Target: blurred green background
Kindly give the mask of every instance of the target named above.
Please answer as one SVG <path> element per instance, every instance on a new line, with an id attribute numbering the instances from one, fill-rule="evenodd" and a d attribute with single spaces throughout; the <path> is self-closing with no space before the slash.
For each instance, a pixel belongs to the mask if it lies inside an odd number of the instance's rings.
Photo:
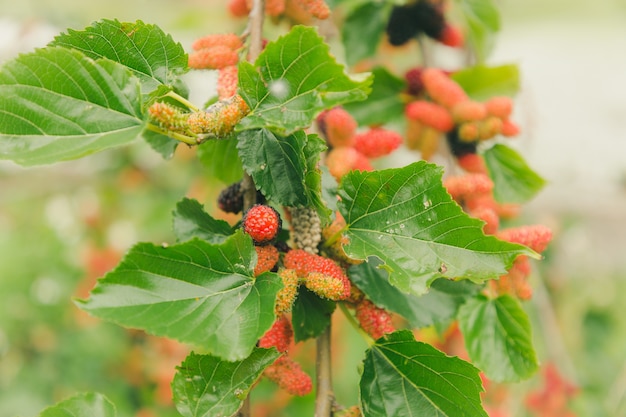
<path id="1" fill-rule="evenodd" d="M 578 416 L 626 416 L 626 321 L 623 313 L 626 297 L 626 149 L 626 3 L 620 0 L 591 1 L 533 0 L 523 2 L 497 1 L 502 13 L 502 31 L 489 64 L 518 63 L 522 74 L 522 90 L 517 99 L 516 118 L 524 132 L 514 145 L 549 183 L 543 191 L 523 212 L 523 222 L 545 224 L 555 229 L 555 239 L 533 275 L 536 296 L 526 306 L 534 322 L 536 345 L 543 363 L 555 363 L 563 375 L 581 388 L 573 406 Z M 114 266 L 122 253 L 137 241 L 171 242 L 170 214 L 176 202 L 188 194 L 210 208 L 222 186 L 203 175 L 203 168 L 184 148 L 170 161 L 163 160 L 144 143 L 59 165 L 24 169 L 8 162 L 0 162 L 0 417 L 33 416 L 47 406 L 77 391 L 101 391 L 116 403 L 120 416 L 177 416 L 162 392 L 175 365 L 184 357 L 185 348 L 88 318 L 74 307 L 70 298 L 84 295 L 95 279 Z M 64 28 L 82 28 L 103 17 L 129 21 L 140 19 L 160 26 L 188 49 L 193 39 L 206 33 L 243 29 L 244 23 L 229 20 L 222 1 L 178 0 L 82 2 L 74 0 L 0 1 L 0 62 L 44 44 Z M 340 400 L 356 402 L 355 375 L 360 355 L 343 355 L 337 380 Z M 199 105 L 212 94 L 212 74 L 191 74 L 187 79 L 193 87 L 191 99 Z M 310 398 L 296 401 L 284 415 L 298 415 L 311 404 Z M 365 346 L 348 329 L 342 349 Z M 538 377 L 510 389 L 518 394 L 541 384 Z M 261 383 L 255 399 L 261 402 L 270 395 L 270 388 Z M 511 416 L 526 416 L 523 407 L 513 408 Z"/>

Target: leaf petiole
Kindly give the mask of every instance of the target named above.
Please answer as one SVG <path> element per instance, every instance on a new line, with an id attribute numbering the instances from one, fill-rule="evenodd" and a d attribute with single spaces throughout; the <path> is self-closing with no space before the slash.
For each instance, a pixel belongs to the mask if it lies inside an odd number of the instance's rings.
<path id="1" fill-rule="evenodd" d="M 189 101 L 175 92 L 174 91 L 170 91 L 163 96 L 165 97 L 169 97 L 175 100 L 186 107 L 193 112 L 198 112 L 201 110 Z"/>
<path id="2" fill-rule="evenodd" d="M 197 145 L 198 143 L 197 139 L 179 133 L 168 131 L 157 126 L 152 124 L 148 123 L 145 129 L 167 136 L 171 138 L 179 141 L 191 146 Z"/>

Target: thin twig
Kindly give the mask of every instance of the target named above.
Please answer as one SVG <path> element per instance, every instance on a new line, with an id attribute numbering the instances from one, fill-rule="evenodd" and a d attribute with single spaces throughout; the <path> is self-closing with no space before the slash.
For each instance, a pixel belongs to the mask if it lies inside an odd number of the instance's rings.
<path id="1" fill-rule="evenodd" d="M 167 136 L 171 138 L 192 146 L 197 144 L 197 139 L 181 134 L 163 129 L 155 125 L 149 123 L 146 125 L 146 129 Z"/>
<path id="2" fill-rule="evenodd" d="M 249 25 L 249 32 L 250 40 L 248 54 L 248 62 L 254 62 L 261 53 L 263 46 L 263 28 L 264 20 L 265 0 L 254 0 L 248 19 Z M 244 171 L 242 182 L 243 202 L 244 212 L 256 203 L 256 188 L 252 177 Z M 250 397 L 248 395 L 237 414 L 238 417 L 251 417 Z"/>
<path id="3" fill-rule="evenodd" d="M 317 338 L 316 367 L 316 388 L 315 411 L 315 417 L 331 417 L 332 413 L 332 408 L 334 400 L 334 394 L 332 389 L 331 352 L 331 325 L 329 324 L 322 334 Z"/>

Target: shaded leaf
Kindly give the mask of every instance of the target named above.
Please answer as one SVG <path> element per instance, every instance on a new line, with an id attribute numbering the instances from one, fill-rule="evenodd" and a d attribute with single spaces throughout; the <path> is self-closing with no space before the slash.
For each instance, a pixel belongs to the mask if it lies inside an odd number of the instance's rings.
<path id="1" fill-rule="evenodd" d="M 404 104 L 400 95 L 406 88 L 406 84 L 404 80 L 398 78 L 383 67 L 377 67 L 372 72 L 374 79 L 372 86 L 372 92 L 365 101 L 357 103 L 348 103 L 343 106 L 355 119 L 362 126 L 385 124 L 404 119 Z"/>
<path id="2" fill-rule="evenodd" d="M 518 381 L 528 378 L 537 370 L 538 364 L 532 342 L 531 326 L 528 317 L 517 300 L 508 295 L 504 295 L 492 300 L 482 296 L 469 301 L 460 309 L 458 317 L 461 331 L 464 337 L 467 350 L 473 362 L 484 371 L 489 379 L 500 382 L 505 381 Z"/>
<path id="3" fill-rule="evenodd" d="M 140 21 L 128 23 L 105 19 L 94 23 L 83 30 L 71 30 L 57 36 L 49 45 L 75 49 L 94 59 L 107 58 L 126 66 L 141 80 L 143 94 L 151 92 L 161 85 L 173 86 L 180 82 L 178 77 L 187 71 L 188 58 L 182 46 L 173 40 L 170 35 L 164 33 L 158 26 Z M 186 95 L 186 91 L 182 91 L 182 95 Z"/>
<path id="4" fill-rule="evenodd" d="M 461 12 L 469 32 L 469 40 L 473 48 L 479 63 L 484 62 L 489 55 L 493 48 L 495 43 L 495 36 L 500 29 L 500 13 L 492 0 L 457 0 L 460 6 Z"/>
<path id="5" fill-rule="evenodd" d="M 243 130 L 264 128 L 281 135 L 286 136 L 298 130 L 309 126 L 320 111 L 343 103 L 366 99 L 371 81 L 365 74 L 350 77 L 344 73 L 344 68 L 338 64 L 330 53 L 329 48 L 313 28 L 302 26 L 295 26 L 288 34 L 268 44 L 257 60 L 254 65 L 244 62 L 239 63 L 239 92 L 251 109 L 250 114 L 239 122 L 237 130 Z"/>
<path id="6" fill-rule="evenodd" d="M 21 56 L 5 64 L 0 71 L 0 159 L 10 159 L 22 165 L 33 165 L 49 163 L 76 158 L 105 149 L 129 143 L 142 133 L 144 122 L 140 102 L 139 81 L 124 67 L 114 62 L 106 60 L 94 61 L 78 52 L 57 47 L 40 49 L 35 52 Z"/>
<path id="7" fill-rule="evenodd" d="M 488 417 L 481 405 L 480 393 L 483 391 L 478 369 L 457 357 L 449 357 L 427 344 L 415 341 L 411 331 L 399 331 L 377 340 L 376 344 L 367 351 L 360 383 L 361 405 L 365 417 L 445 416 L 450 417 Z"/>
<path id="8" fill-rule="evenodd" d="M 489 174 L 494 183 L 494 196 L 497 201 L 505 203 L 524 203 L 530 200 L 542 189 L 545 184 L 545 180 L 529 167 L 521 155 L 511 148 L 505 145 L 497 144 L 484 152 L 483 155 L 488 168 Z"/>
<path id="9" fill-rule="evenodd" d="M 252 177 L 256 186 L 263 194 L 267 198 L 282 205 L 294 207 L 312 206 L 316 208 L 322 217 L 329 215 L 321 196 L 321 172 L 317 167 L 321 152 L 326 148 L 324 142 L 315 135 L 308 135 L 302 130 L 285 137 L 276 134 L 266 129 L 242 131 L 238 136 L 238 142 L 237 146 L 244 168 Z"/>
<path id="10" fill-rule="evenodd" d="M 143 136 L 146 141 L 151 147 L 154 150 L 158 153 L 165 159 L 171 159 L 174 155 L 175 151 L 177 147 L 180 142 L 165 135 L 155 132 L 147 130 L 143 132 Z"/>
<path id="11" fill-rule="evenodd" d="M 210 243 L 219 244 L 223 242 L 235 232 L 232 228 L 226 221 L 215 219 L 205 212 L 203 207 L 197 200 L 185 198 L 178 203 L 173 213 L 173 229 L 178 241 L 186 241 L 195 238 L 199 238 Z"/>
<path id="12" fill-rule="evenodd" d="M 207 175 L 212 178 L 216 178 L 226 184 L 231 184 L 242 179 L 243 171 L 243 167 L 238 155 L 237 146 L 237 139 L 233 138 L 216 140 L 208 140 L 197 147 L 197 154 L 200 161 L 206 168 Z"/>
<path id="13" fill-rule="evenodd" d="M 382 262 L 375 258 L 369 258 L 367 262 L 350 267 L 349 274 L 351 281 L 366 294 L 369 299 L 378 306 L 398 314 L 405 318 L 413 328 L 421 328 L 433 325 L 447 325 L 455 316 L 460 306 L 479 291 L 480 287 L 468 281 L 453 281 L 445 279 L 438 279 L 433 282 L 428 293 L 421 296 L 403 293 L 389 283 L 389 274 L 384 269 L 378 268 Z"/>
<path id="14" fill-rule="evenodd" d="M 391 2 L 372 2 L 366 1 L 351 10 L 346 17 L 341 28 L 341 34 L 345 52 L 346 61 L 348 65 L 352 66 L 364 59 L 373 57 L 383 36 L 391 7 Z"/>
<path id="15" fill-rule="evenodd" d="M 174 402 L 178 411 L 185 417 L 199 417 L 230 416 L 235 414 L 240 407 L 254 383 L 258 380 L 264 369 L 275 361 L 280 354 L 274 349 L 265 349 L 255 348 L 247 358 L 234 362 L 228 362 L 214 356 L 191 353 L 179 367 L 172 383 Z"/>
<path id="16" fill-rule="evenodd" d="M 52 406 L 47 408 L 40 413 L 38 417 L 75 417 L 79 416 L 100 417 L 113 417 L 117 416 L 116 408 L 104 395 L 97 393 L 84 393 L 75 395 Z"/>
<path id="17" fill-rule="evenodd" d="M 402 168 L 381 170 L 372 172 L 353 171 L 343 177 L 339 193 L 341 200 L 337 206 L 348 224 L 347 235 L 350 241 L 344 248 L 348 257 L 365 260 L 370 256 L 376 256 L 384 262 L 383 267 L 390 272 L 390 283 L 403 291 L 419 295 L 425 293 L 432 282 L 439 277 L 471 280 L 479 283 L 506 273 L 518 255 L 523 254 L 538 257 L 533 251 L 523 246 L 501 241 L 492 236 L 486 236 L 482 230 L 483 222 L 467 216 L 446 191 L 442 184 L 442 167 L 421 161 Z"/>
<path id="18" fill-rule="evenodd" d="M 303 286 L 300 286 L 297 297 L 292 308 L 292 324 L 294 332 L 294 340 L 297 342 L 317 337 L 327 328 L 330 323 L 332 314 L 335 309 L 336 303 L 332 301 L 323 299 Z"/>
<path id="19" fill-rule="evenodd" d="M 87 300 L 78 301 L 79 307 L 98 317 L 127 327 L 141 329 L 158 336 L 162 336 L 197 345 L 226 360 L 238 360 L 248 356 L 258 340 L 274 321 L 274 303 L 277 291 L 282 287 L 277 274 L 265 273 L 255 278 L 253 272 L 256 261 L 256 254 L 251 239 L 238 231 L 222 244 L 216 245 L 196 239 L 168 247 L 157 246 L 147 243 L 141 243 L 132 248 L 117 268 L 100 280 Z"/>
<path id="20" fill-rule="evenodd" d="M 519 91 L 520 85 L 519 69 L 517 65 L 512 64 L 493 67 L 489 67 L 482 65 L 475 66 L 470 68 L 463 69 L 452 74 L 451 78 L 456 81 L 473 100 L 484 101 L 494 96 L 513 96 Z"/>

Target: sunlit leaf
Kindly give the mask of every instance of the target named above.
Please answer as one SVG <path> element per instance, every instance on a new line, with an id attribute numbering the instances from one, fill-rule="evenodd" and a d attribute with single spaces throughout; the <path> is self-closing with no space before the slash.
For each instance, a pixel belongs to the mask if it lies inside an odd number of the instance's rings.
<path id="1" fill-rule="evenodd" d="M 76 49 L 93 59 L 106 58 L 117 62 L 127 67 L 141 80 L 143 94 L 148 93 L 156 89 L 159 85 L 175 86 L 179 81 L 179 76 L 187 70 L 188 58 L 181 44 L 174 41 L 170 35 L 164 33 L 158 26 L 140 21 L 130 23 L 104 19 L 96 22 L 83 30 L 70 30 L 57 36 L 50 45 Z"/>
<path id="2" fill-rule="evenodd" d="M 84 416 L 95 417 L 113 417 L 117 416 L 116 408 L 104 395 L 97 393 L 85 393 L 75 395 L 52 406 L 47 408 L 40 413 L 39 417 L 80 417 Z"/>
<path id="3" fill-rule="evenodd" d="M 174 339 L 196 345 L 226 360 L 239 360 L 248 356 L 258 340 L 274 321 L 274 303 L 277 291 L 282 287 L 279 277 L 272 273 L 266 273 L 255 278 L 253 272 L 256 261 L 256 254 L 251 239 L 239 231 L 221 244 L 212 244 L 196 239 L 168 247 L 157 246 L 147 243 L 141 243 L 134 246 L 117 268 L 100 280 L 87 300 L 77 302 L 80 307 L 95 316 L 131 328 L 143 329 L 149 333 Z"/>
<path id="4" fill-rule="evenodd" d="M 418 416 L 461 417 L 487 417 L 486 412 L 482 409 L 480 395 L 483 390 L 478 369 L 457 357 L 449 357 L 427 344 L 415 341 L 411 331 L 399 331 L 380 339 L 366 353 L 360 385 L 362 411 L 365 417 L 382 417 L 395 416 L 399 417 Z"/>
<path id="5" fill-rule="evenodd" d="M 518 255 L 523 254 L 538 257 L 533 251 L 520 245 L 503 242 L 482 232 L 483 223 L 466 215 L 445 190 L 442 184 L 442 167 L 421 161 L 401 168 L 368 172 L 354 171 L 343 177 L 339 193 L 341 200 L 337 206 L 346 221 L 349 244 L 343 248 L 351 258 L 364 260 L 371 256 L 376 256 L 384 262 L 383 267 L 390 272 L 390 283 L 403 291 L 419 295 L 425 293 L 432 282 L 437 278 L 468 279 L 478 283 L 498 277 L 507 272 Z"/>
<path id="6" fill-rule="evenodd" d="M 479 101 L 484 101 L 494 96 L 513 96 L 518 92 L 520 87 L 519 70 L 517 65 L 512 64 L 493 67 L 489 67 L 482 65 L 475 66 L 457 71 L 450 76 L 455 80 L 472 99 Z"/>
<path id="7" fill-rule="evenodd" d="M 489 299 L 481 296 L 469 301 L 460 310 L 458 315 L 460 328 L 464 336 L 466 348 L 473 362 L 484 371 L 488 378 L 495 381 L 517 381 L 525 379 L 532 375 L 538 368 L 538 364 L 532 342 L 531 326 L 528 317 L 517 300 L 510 296 L 504 295 L 494 299 Z"/>
<path id="8" fill-rule="evenodd" d="M 76 51 L 58 47 L 48 47 L 19 57 L 5 64 L 0 71 L 0 159 L 10 159 L 22 165 L 44 164 L 76 158 L 105 149 L 129 143 L 141 134 L 144 124 L 144 117 L 141 110 L 140 83 L 124 66 L 109 60 L 93 60 Z"/>
<path id="9" fill-rule="evenodd" d="M 493 192 L 496 200 L 505 203 L 524 203 L 530 200 L 542 189 L 545 184 L 545 180 L 529 167 L 521 155 L 511 148 L 505 145 L 497 144 L 484 152 L 483 155 L 489 171 L 489 174 L 494 183 L 494 188 Z"/>
<path id="10" fill-rule="evenodd" d="M 185 417 L 199 417 L 230 416 L 235 414 L 240 407 L 254 383 L 257 381 L 264 369 L 272 363 L 280 354 L 274 349 L 263 349 L 255 348 L 247 358 L 233 362 L 224 361 L 214 356 L 191 353 L 179 367 L 172 383 L 175 404 L 178 411 Z"/>
<path id="11" fill-rule="evenodd" d="M 371 79 L 363 75 L 350 77 L 344 73 L 344 69 L 329 52 L 329 47 L 313 28 L 302 26 L 295 26 L 288 34 L 267 45 L 253 66 L 245 61 L 239 64 L 239 92 L 252 110 L 238 125 L 237 130 L 243 130 L 264 128 L 281 135 L 286 136 L 298 130 L 309 126 L 320 111 L 343 103 L 366 99 Z"/>

